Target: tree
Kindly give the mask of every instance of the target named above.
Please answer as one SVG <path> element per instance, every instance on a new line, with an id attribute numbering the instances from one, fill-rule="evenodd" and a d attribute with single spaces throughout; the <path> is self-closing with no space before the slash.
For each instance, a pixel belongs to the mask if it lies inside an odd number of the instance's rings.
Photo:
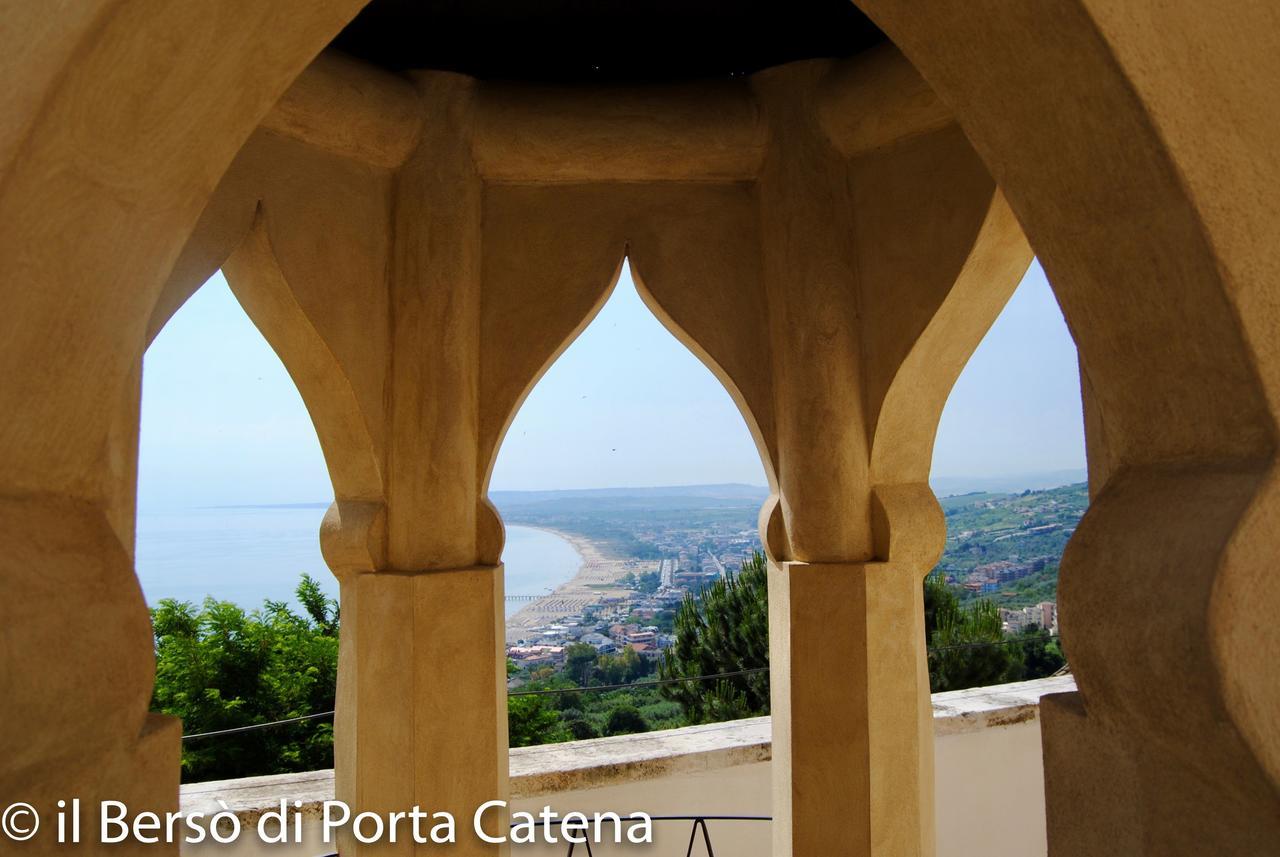
<path id="1" fill-rule="evenodd" d="M 585 685 L 589 680 L 593 669 L 599 656 L 598 652 L 593 646 L 583 643 L 571 643 L 565 649 L 565 673 L 578 682 Z"/>
<path id="2" fill-rule="evenodd" d="M 151 611 L 157 660 L 152 710 L 180 717 L 187 735 L 277 721 L 334 709 L 338 649 L 336 605 L 325 601 L 314 580 L 304 575 L 297 592 L 309 615 L 301 617 L 282 602 L 267 601 L 263 608 L 249 613 L 233 603 L 207 598 L 198 610 L 193 604 L 165 598 Z M 320 719 L 183 742 L 181 779 L 185 782 L 311 770 L 332 766 L 332 723 Z"/>
<path id="3" fill-rule="evenodd" d="M 1067 663 L 1056 640 L 1048 640 L 1046 632 L 1036 623 L 1030 623 L 1021 630 L 1017 637 L 1020 643 L 1018 647 L 1022 655 L 1022 668 L 1021 680 L 1029 680 L 1051 676 Z"/>
<path id="4" fill-rule="evenodd" d="M 565 727 L 575 740 L 581 740 L 599 737 L 599 733 L 595 728 L 586 718 L 585 714 L 577 708 L 569 708 L 560 710 L 560 717 Z"/>
<path id="5" fill-rule="evenodd" d="M 633 648 L 625 647 L 618 655 L 601 655 L 597 661 L 595 674 L 602 684 L 621 684 L 633 682 L 648 675 L 652 670 L 652 662 L 639 655 Z"/>
<path id="6" fill-rule="evenodd" d="M 1017 672 L 1022 667 L 1016 646 L 1005 644 L 999 611 L 990 601 L 982 600 L 963 608 L 949 586 L 936 575 L 928 575 L 924 585 L 926 638 L 931 690 L 935 692 L 1001 683 L 1011 671 Z"/>
<path id="7" fill-rule="evenodd" d="M 340 610 L 338 602 L 325 596 L 318 582 L 304 571 L 296 591 L 296 596 L 316 626 L 324 635 L 337 637 L 340 621 Z"/>
<path id="8" fill-rule="evenodd" d="M 661 582 L 661 575 L 656 570 L 639 574 L 635 578 L 634 588 L 642 594 L 651 594 L 655 592 L 660 588 Z"/>
<path id="9" fill-rule="evenodd" d="M 673 647 L 665 652 L 660 665 L 661 679 L 679 679 L 768 668 L 768 629 L 767 574 L 764 557 L 757 551 L 737 575 L 718 580 L 702 590 L 697 597 L 687 595 L 674 622 L 676 639 Z M 769 713 L 769 684 L 767 671 L 723 678 L 713 684 L 703 681 L 683 681 L 661 687 L 662 695 L 680 704 L 687 722 L 694 724 Z"/>
<path id="10" fill-rule="evenodd" d="M 559 712 L 548 700 L 546 696 L 526 695 L 528 696 L 508 696 L 509 747 L 522 747 L 570 740 L 570 734 L 561 721 Z"/>
<path id="11" fill-rule="evenodd" d="M 641 713 L 635 706 L 628 704 L 621 704 L 611 711 L 606 722 L 604 733 L 609 736 L 627 734 L 641 733 L 649 731 L 650 726 Z"/>

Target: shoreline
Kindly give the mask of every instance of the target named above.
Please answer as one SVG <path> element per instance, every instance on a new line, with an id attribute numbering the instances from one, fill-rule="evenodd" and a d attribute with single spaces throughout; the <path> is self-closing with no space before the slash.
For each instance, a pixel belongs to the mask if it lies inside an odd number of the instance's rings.
<path id="1" fill-rule="evenodd" d="M 552 623 L 567 616 L 577 614 L 609 597 L 624 595 L 631 591 L 618 585 L 618 581 L 627 573 L 635 570 L 640 560 L 614 558 L 599 544 L 585 537 L 549 527 L 520 524 L 514 525 L 550 533 L 568 542 L 581 559 L 573 577 L 556 587 L 547 595 L 526 604 L 506 619 L 505 627 L 508 644 L 520 638 L 531 629 Z"/>

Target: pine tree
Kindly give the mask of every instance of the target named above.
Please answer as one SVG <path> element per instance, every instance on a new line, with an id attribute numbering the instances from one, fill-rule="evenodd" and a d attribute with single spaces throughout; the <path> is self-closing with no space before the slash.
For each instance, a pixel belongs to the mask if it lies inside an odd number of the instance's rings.
<path id="1" fill-rule="evenodd" d="M 675 619 L 675 645 L 665 652 L 660 667 L 661 679 L 672 679 L 712 675 L 768 667 L 768 621 L 766 564 L 763 556 L 757 552 L 736 575 L 718 580 L 695 595 L 686 596 Z M 679 682 L 662 687 L 663 696 L 679 703 L 688 722 L 696 724 L 769 713 L 769 684 L 767 672 L 721 678 L 713 682 L 699 681 Z"/>
<path id="2" fill-rule="evenodd" d="M 962 606 L 945 582 L 931 574 L 925 581 L 924 598 L 925 602 L 926 636 L 931 690 L 935 692 L 1002 683 L 1010 673 L 1020 674 L 1022 669 L 1021 658 L 1016 646 L 1006 644 L 999 612 L 993 603 L 984 599 L 967 608 Z"/>

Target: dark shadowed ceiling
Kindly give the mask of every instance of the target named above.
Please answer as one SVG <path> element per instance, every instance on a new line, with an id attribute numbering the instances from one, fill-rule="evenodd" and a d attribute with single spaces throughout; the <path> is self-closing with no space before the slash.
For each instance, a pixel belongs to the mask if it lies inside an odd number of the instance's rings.
<path id="1" fill-rule="evenodd" d="M 510 0 L 373 0 L 335 39 L 335 48 L 394 71 L 416 68 L 458 71 L 478 77 L 534 81 L 619 83 L 726 77 L 800 59 L 851 56 L 885 39 L 882 33 L 847 0 Z"/>

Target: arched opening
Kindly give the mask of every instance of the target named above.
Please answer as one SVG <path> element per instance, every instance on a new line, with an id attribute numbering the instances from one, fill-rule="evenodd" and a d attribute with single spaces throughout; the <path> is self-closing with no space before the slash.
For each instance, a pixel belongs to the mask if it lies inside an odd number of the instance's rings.
<path id="1" fill-rule="evenodd" d="M 616 287 L 593 320 L 551 366 L 525 400 L 506 433 L 493 472 L 490 496 L 506 522 L 507 643 L 513 666 L 510 685 L 511 741 L 513 746 L 673 727 L 767 712 L 767 678 L 762 669 L 736 680 L 682 682 L 683 694 L 662 678 L 690 668 L 674 651 L 682 608 L 692 618 L 686 599 L 736 578 L 760 548 L 756 517 L 769 489 L 755 444 L 736 404 L 717 378 L 656 319 L 639 294 L 629 266 L 624 266 Z M 746 653 L 729 648 L 705 654 L 711 664 L 742 658 Z M 757 618 L 759 642 L 767 640 L 767 619 L 762 611 Z M 710 704 L 717 695 L 740 706 Z"/>
<path id="2" fill-rule="evenodd" d="M 332 765 L 332 725 L 326 716 L 268 727 L 269 723 L 332 712 L 337 666 L 337 587 L 320 554 L 317 532 L 333 491 L 315 430 L 293 379 L 244 311 L 220 271 L 186 301 L 153 341 L 144 358 L 140 434 L 136 568 L 154 623 L 158 663 L 152 709 L 183 719 L 183 781 L 196 781 L 327 768 Z M 262 727 L 232 734 L 205 735 L 249 726 Z"/>
<path id="3" fill-rule="evenodd" d="M 1273 456 L 1275 432 L 1267 401 L 1269 313 L 1255 312 L 1275 269 L 1250 226 L 1270 221 L 1266 189 L 1275 185 L 1265 166 L 1274 112 L 1241 81 L 1266 78 L 1249 65 L 1276 56 L 1261 20 L 1209 11 L 1177 11 L 1157 28 L 1144 15 L 1092 14 L 1069 2 L 1040 18 L 988 8 L 977 22 L 966 4 L 937 5 L 927 17 L 898 2 L 864 1 L 952 104 L 1014 203 L 1059 284 L 1098 395 L 1119 477 L 1095 507 L 1092 540 L 1078 540 L 1079 611 L 1112 633 L 1081 641 L 1094 685 L 1052 716 L 1062 739 L 1045 756 L 1058 765 L 1064 817 L 1095 816 L 1107 823 L 1064 826 L 1056 846 L 1086 852 L 1108 850 L 1087 838 L 1122 831 L 1157 851 L 1171 844 L 1271 833 L 1257 819 L 1274 817 L 1274 792 L 1258 767 L 1275 777 L 1274 682 L 1266 681 L 1268 631 L 1248 620 L 1248 613 L 1274 601 L 1273 577 L 1259 572 L 1274 540 L 1271 515 L 1253 512 L 1275 496 L 1264 474 Z M 121 33 L 116 25 L 96 50 L 77 54 L 72 73 L 51 75 L 63 90 L 44 100 L 16 179 L 6 182 L 13 273 L 36 282 L 12 322 L 25 333 L 8 340 L 8 364 L 50 367 L 11 387 L 10 401 L 32 426 L 12 433 L 13 488 L 78 499 L 101 443 L 93 435 L 131 359 L 115 322 L 130 315 L 121 283 L 136 280 L 139 307 L 157 283 L 210 181 L 284 81 L 327 37 L 318 33 L 282 43 L 266 18 L 246 40 L 242 21 L 230 15 L 199 42 L 238 45 L 244 57 L 263 50 L 266 63 L 237 63 L 233 54 L 211 75 L 202 50 L 183 50 L 176 15 Z M 133 740 L 137 724 L 115 711 L 125 708 L 100 679 L 83 708 L 88 734 Z M 1157 583 L 1174 568 L 1184 585 L 1169 593 L 1165 623 L 1133 622 L 1135 582 Z M 139 123 L 119 121 L 118 103 L 100 92 L 145 93 L 153 73 L 171 79 Z M 82 159 L 86 172 L 70 176 L 52 159 L 66 156 L 65 140 L 90 141 L 102 157 Z M 103 393 L 66 393 L 87 360 L 106 363 Z M 149 42 L 177 58 L 143 71 L 122 59 Z M 81 724 L 68 718 L 30 736 L 62 749 Z M 45 696 L 84 680 L 51 663 Z M 1184 55 L 1186 39 L 1220 63 L 1161 63 L 1160 58 Z M 145 147 L 135 145 L 138 126 L 184 129 Z M 42 498 L 32 519 L 62 523 L 59 510 Z M 1199 109 L 1186 92 L 1215 92 L 1215 110 Z M 1240 133 L 1213 147 L 1225 115 Z M 1131 573 L 1110 576 L 1109 560 L 1123 553 Z M 1176 518 L 1157 514 L 1170 496 L 1180 498 Z M 24 582 L 13 589 L 38 604 L 41 590 Z M 321 34 L 337 24 L 326 15 L 313 26 Z M 122 248 L 150 230 L 154 243 Z M 49 626 L 64 617 L 48 609 L 40 620 Z M 47 337 L 46 328 L 60 322 L 64 337 Z M 130 184 L 117 178 L 135 173 L 151 179 Z M 199 116 L 223 117 L 210 132 Z M 39 650 L 33 634 L 20 656 Z M 51 783 L 70 779 L 59 766 Z"/>
<path id="4" fill-rule="evenodd" d="M 946 547 L 925 584 L 926 625 L 931 686 L 935 692 L 1043 678 L 1066 668 L 1058 637 L 1057 601 L 1058 575 L 1064 549 L 1089 504 L 1077 352 L 1040 264 L 1034 262 L 958 377 L 942 413 L 933 452 L 931 483 L 947 518 Z"/>

